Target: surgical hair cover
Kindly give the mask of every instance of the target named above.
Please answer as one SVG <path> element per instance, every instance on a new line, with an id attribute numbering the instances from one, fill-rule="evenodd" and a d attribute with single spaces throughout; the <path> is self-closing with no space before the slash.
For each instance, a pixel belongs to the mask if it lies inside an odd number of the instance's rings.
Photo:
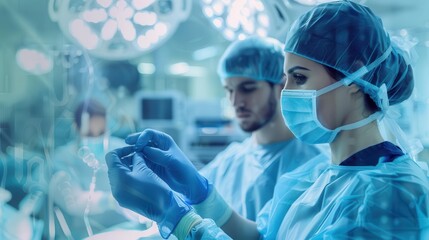
<path id="1" fill-rule="evenodd" d="M 351 1 L 337 1 L 318 5 L 297 19 L 292 25 L 287 37 L 285 45 L 285 51 L 311 60 L 339 71 L 349 78 L 374 100 L 378 107 L 384 111 L 379 89 L 385 84 L 389 105 L 397 104 L 407 99 L 411 94 L 414 86 L 412 69 L 405 59 L 405 52 L 391 41 L 389 35 L 384 28 L 381 20 L 367 7 Z"/>
<path id="2" fill-rule="evenodd" d="M 283 44 L 277 40 L 272 38 L 251 36 L 243 40 L 238 40 L 230 44 L 222 56 L 219 62 L 217 72 L 223 84 L 226 78 L 235 77 L 244 77 L 260 81 L 267 81 L 276 84 L 282 83 L 283 68 L 284 60 Z"/>

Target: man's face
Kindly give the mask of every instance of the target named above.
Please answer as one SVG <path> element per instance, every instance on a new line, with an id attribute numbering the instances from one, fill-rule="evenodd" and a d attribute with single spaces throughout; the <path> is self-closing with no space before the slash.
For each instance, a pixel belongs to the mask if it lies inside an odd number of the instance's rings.
<path id="1" fill-rule="evenodd" d="M 276 112 L 278 102 L 273 87 L 268 82 L 262 81 L 256 81 L 249 78 L 237 77 L 226 78 L 224 87 L 227 92 L 228 97 L 235 110 L 236 117 L 241 128 L 246 132 L 252 132 L 261 128 L 271 121 Z"/>
<path id="2" fill-rule="evenodd" d="M 89 121 L 89 131 L 88 136 L 91 137 L 97 137 L 102 135 L 103 134 L 104 134 L 106 126 L 106 121 L 104 117 L 102 116 L 92 116 Z"/>

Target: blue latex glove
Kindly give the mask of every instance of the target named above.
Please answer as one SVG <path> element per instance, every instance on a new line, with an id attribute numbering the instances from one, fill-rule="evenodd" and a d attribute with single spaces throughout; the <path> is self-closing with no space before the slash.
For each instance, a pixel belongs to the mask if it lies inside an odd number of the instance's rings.
<path id="1" fill-rule="evenodd" d="M 146 160 L 143 158 L 141 153 L 134 153 L 135 148 L 131 146 L 117 149 L 110 152 L 106 155 L 106 160 L 108 168 L 108 174 L 113 195 L 122 207 L 128 208 L 157 222 L 162 237 L 167 239 L 176 226 L 185 214 L 191 210 L 191 207 L 185 203 L 182 199 L 173 192 L 168 185 L 153 172 L 146 164 Z"/>
<path id="2" fill-rule="evenodd" d="M 175 191 L 183 194 L 187 203 L 192 204 L 197 204 L 205 200 L 208 194 L 208 183 L 207 179 L 200 175 L 194 166 L 183 153 L 170 136 L 164 133 L 151 129 L 147 129 L 142 132 L 131 135 L 124 140 L 128 144 L 135 144 L 136 152 L 142 152 L 147 161 L 147 165 Z"/>

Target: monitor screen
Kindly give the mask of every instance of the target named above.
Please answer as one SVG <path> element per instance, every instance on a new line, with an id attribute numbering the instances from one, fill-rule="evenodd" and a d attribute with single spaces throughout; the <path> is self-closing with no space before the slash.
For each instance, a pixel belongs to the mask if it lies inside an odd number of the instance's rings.
<path id="1" fill-rule="evenodd" d="M 173 99 L 171 98 L 144 98 L 142 99 L 141 100 L 141 108 L 142 106 L 141 112 L 142 114 L 141 119 L 144 120 L 173 120 Z"/>

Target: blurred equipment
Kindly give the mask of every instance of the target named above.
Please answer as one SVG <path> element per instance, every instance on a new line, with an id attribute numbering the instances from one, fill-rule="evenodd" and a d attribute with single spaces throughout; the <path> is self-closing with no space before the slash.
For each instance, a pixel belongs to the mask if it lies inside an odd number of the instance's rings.
<path id="1" fill-rule="evenodd" d="M 137 120 L 140 126 L 167 126 L 183 124 L 184 120 L 185 112 L 185 99 L 183 95 L 178 92 L 174 91 L 150 92 L 146 92 L 142 91 L 136 94 L 136 99 L 138 108 L 136 113 L 138 113 Z"/>
<path id="2" fill-rule="evenodd" d="M 123 60 L 137 57 L 157 47 L 167 40 L 173 34 L 180 23 L 187 19 L 189 15 L 191 7 L 191 0 L 120 0 L 116 1 L 110 0 L 77 0 L 73 1 L 69 0 L 49 0 L 49 14 L 52 21 L 56 21 L 65 35 L 73 41 L 78 43 L 95 56 L 106 59 L 113 60 Z"/>
<path id="3" fill-rule="evenodd" d="M 110 88 L 117 89 L 123 86 L 127 91 L 129 93 L 133 94 L 136 90 L 140 88 L 140 75 L 138 71 L 137 66 L 132 64 L 127 61 L 109 61 L 102 65 L 101 75 L 107 79 Z"/>
<path id="4" fill-rule="evenodd" d="M 308 6 L 313 6 L 323 3 L 331 2 L 335 0 L 287 0 L 290 2 L 296 2 L 296 3 Z"/>
<path id="5" fill-rule="evenodd" d="M 9 201 L 12 197 L 11 193 L 7 190 L 3 188 L 0 187 L 0 203 L 1 205 L 0 206 L 4 206 L 2 204 L 4 204 Z M 0 216 L 2 216 L 1 213 Z"/>
<path id="6" fill-rule="evenodd" d="M 290 18 L 286 12 L 286 8 L 282 0 L 205 0 L 200 0 L 201 2 L 203 13 L 209 20 L 222 34 L 225 38 L 231 41 L 238 39 L 243 39 L 248 36 L 252 35 L 267 36 L 283 40 L 291 22 Z"/>
<path id="7" fill-rule="evenodd" d="M 6 190 L 0 187 L 0 239 L 9 240 L 22 240 L 41 239 L 43 231 L 43 221 L 37 219 L 33 216 L 40 211 L 44 198 L 44 193 L 39 190 L 30 191 L 30 193 L 19 203 L 19 211 L 7 204 L 5 204 L 10 198 L 10 193 Z"/>
<path id="8" fill-rule="evenodd" d="M 198 169 L 202 167 L 214 159 L 216 155 L 227 147 L 232 141 L 241 141 L 247 137 L 247 133 L 243 132 L 235 120 L 228 116 L 227 110 L 231 110 L 229 102 L 227 106 L 224 102 L 216 100 L 193 100 L 188 103 L 189 114 L 187 116 L 188 121 L 186 129 L 186 141 L 182 149 Z"/>
<path id="9" fill-rule="evenodd" d="M 140 131 L 146 128 L 151 128 L 165 132 L 171 136 L 180 147 L 182 146 L 184 136 L 183 131 L 183 127 L 186 121 L 186 99 L 180 92 L 167 90 L 168 91 L 149 92 L 141 91 L 136 93 L 135 97 L 137 109 L 136 112 L 137 114 L 136 119 L 137 127 Z"/>
<path id="10" fill-rule="evenodd" d="M 222 118 L 197 118 L 194 122 L 193 128 L 188 132 L 189 150 L 194 159 L 192 159 L 194 163 L 197 167 L 201 167 L 214 159 L 216 155 L 227 147 L 232 141 L 241 141 L 245 138 L 245 134 L 239 130 L 239 128 L 233 120 Z"/>

